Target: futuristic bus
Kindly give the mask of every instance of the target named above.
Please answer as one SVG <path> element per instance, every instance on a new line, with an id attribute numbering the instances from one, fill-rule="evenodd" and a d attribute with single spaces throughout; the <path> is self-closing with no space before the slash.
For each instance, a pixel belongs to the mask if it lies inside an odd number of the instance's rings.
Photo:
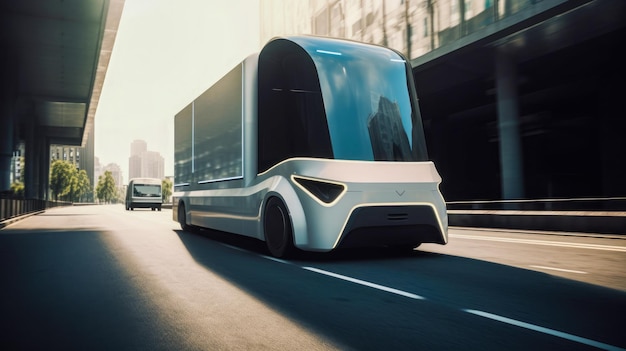
<path id="1" fill-rule="evenodd" d="M 160 179 L 152 178 L 134 178 L 129 181 L 126 193 L 125 202 L 126 210 L 134 210 L 134 208 L 150 208 L 152 211 L 156 210 L 161 211 L 162 203 L 162 182 Z"/>
<path id="2" fill-rule="evenodd" d="M 441 179 L 433 163 L 428 161 L 422 124 L 410 65 L 402 55 L 391 49 L 351 41 L 309 36 L 274 38 L 258 53 L 248 57 L 178 113 L 175 117 L 175 177 L 173 217 L 186 230 L 201 227 L 253 237 L 263 241 L 272 255 L 281 257 L 294 253 L 295 249 L 324 252 L 339 248 L 373 246 L 412 249 L 423 243 L 446 244 L 448 239 L 446 206 L 439 189 Z"/>

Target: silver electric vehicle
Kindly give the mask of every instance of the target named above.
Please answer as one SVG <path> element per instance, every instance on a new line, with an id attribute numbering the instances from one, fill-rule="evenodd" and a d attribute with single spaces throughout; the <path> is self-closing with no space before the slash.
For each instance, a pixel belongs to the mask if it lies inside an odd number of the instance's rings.
<path id="1" fill-rule="evenodd" d="M 445 203 L 439 190 L 440 176 L 427 155 L 422 124 L 410 65 L 402 55 L 392 49 L 352 41 L 310 36 L 274 38 L 264 46 L 260 53 L 249 56 L 175 116 L 175 175 L 173 217 L 185 229 L 200 227 L 253 237 L 265 241 L 271 254 L 279 258 L 293 253 L 295 249 L 324 252 L 339 248 L 373 246 L 413 249 L 422 243 L 446 244 L 448 227 Z"/>

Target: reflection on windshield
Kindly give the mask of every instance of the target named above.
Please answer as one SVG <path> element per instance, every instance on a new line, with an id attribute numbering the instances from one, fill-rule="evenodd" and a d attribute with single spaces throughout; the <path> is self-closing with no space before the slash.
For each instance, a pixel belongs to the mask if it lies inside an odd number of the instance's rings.
<path id="1" fill-rule="evenodd" d="M 160 197 L 161 195 L 161 187 L 158 185 L 151 185 L 135 184 L 133 190 L 133 196 L 138 197 Z"/>
<path id="2" fill-rule="evenodd" d="M 410 142 L 402 125 L 401 115 L 397 104 L 382 96 L 379 98 L 378 111 L 368 119 L 368 125 L 369 134 L 375 160 L 390 160 L 399 161 L 412 159 Z"/>

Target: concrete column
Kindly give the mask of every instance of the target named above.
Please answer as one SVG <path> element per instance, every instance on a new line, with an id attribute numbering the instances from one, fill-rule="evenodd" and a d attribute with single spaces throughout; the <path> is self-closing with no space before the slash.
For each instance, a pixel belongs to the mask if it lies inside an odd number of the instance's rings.
<path id="1" fill-rule="evenodd" d="M 49 200 L 49 185 L 50 163 L 50 146 L 48 140 L 42 140 L 40 139 L 38 147 L 39 153 L 39 194 L 38 199 Z"/>
<path id="2" fill-rule="evenodd" d="M 626 132 L 626 107 L 623 102 L 623 97 L 626 93 L 626 88 L 623 83 L 623 78 L 626 74 L 626 70 L 623 66 L 626 55 L 615 50 L 611 63 L 602 69 L 601 84 L 598 93 L 598 104 L 597 115 L 594 119 L 599 126 L 599 142 L 600 150 L 598 157 L 601 162 L 600 172 L 602 183 L 602 197 L 626 197 L 626 170 L 624 166 L 624 150 L 626 150 L 626 140 L 624 136 Z M 605 201 L 604 208 L 610 210 L 620 209 L 619 202 Z"/>
<path id="3" fill-rule="evenodd" d="M 0 129 L 0 192 L 9 190 L 11 181 L 11 164 L 15 143 L 14 144 L 15 126 L 15 115 L 14 107 L 15 93 L 14 89 L 15 79 L 15 70 L 12 69 L 11 64 L 14 62 L 6 51 L 0 54 L 0 75 L 3 79 L 0 79 L 0 119 L 2 122 L 2 126 Z"/>
<path id="4" fill-rule="evenodd" d="M 26 135 L 25 142 L 25 194 L 27 198 L 44 200 L 47 199 L 47 194 L 49 174 L 49 147 L 47 139 L 43 136 L 35 123 L 30 123 L 30 127 L 25 130 Z M 31 122 L 36 118 L 32 115 Z"/>
<path id="5" fill-rule="evenodd" d="M 496 82 L 499 140 L 501 172 L 501 187 L 503 199 L 519 199 L 524 197 L 523 161 L 517 88 L 517 71 L 515 63 L 507 54 L 500 50 L 497 50 L 496 57 Z"/>
<path id="6" fill-rule="evenodd" d="M 25 128 L 24 132 L 25 134 L 25 139 L 24 170 L 24 175 L 25 197 L 31 199 L 37 198 L 36 172 L 36 168 L 37 162 L 35 162 L 37 153 L 35 149 L 35 131 L 32 127 L 30 128 Z"/>
<path id="7" fill-rule="evenodd" d="M 7 108 L 10 106 L 8 101 L 3 99 L 0 102 L 0 118 L 3 122 L 2 128 L 0 128 L 0 192 L 5 191 L 10 189 L 11 181 L 11 164 L 14 148 L 14 117 L 10 108 Z"/>

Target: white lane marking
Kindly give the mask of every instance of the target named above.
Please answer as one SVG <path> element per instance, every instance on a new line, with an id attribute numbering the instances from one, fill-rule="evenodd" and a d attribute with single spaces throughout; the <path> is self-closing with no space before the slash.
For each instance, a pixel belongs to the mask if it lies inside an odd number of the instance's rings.
<path id="1" fill-rule="evenodd" d="M 512 325 L 554 336 L 576 342 L 602 349 L 612 351 L 626 351 L 626 349 L 597 341 L 585 338 L 559 331 L 516 320 L 482 311 L 467 309 L 461 309 L 462 311 Z M 415 294 L 365 281 L 312 267 L 302 266 L 303 269 L 351 282 L 414 299 L 425 300 L 427 298 Z M 269 256 L 262 255 L 262 257 L 278 262 L 286 264 L 292 264 L 291 262 Z M 534 266 L 542 268 L 550 268 L 552 267 Z M 565 270 L 565 271 L 578 272 L 580 271 Z"/>
<path id="2" fill-rule="evenodd" d="M 424 297 L 414 294 L 400 290 L 369 282 L 354 278 L 342 275 L 319 269 L 312 267 L 302 267 L 303 269 L 329 276 L 351 282 L 380 290 L 411 298 L 414 299 L 418 299 L 422 300 L 425 299 Z"/>
<path id="3" fill-rule="evenodd" d="M 565 269 L 553 267 L 544 266 L 536 265 L 530 265 L 530 267 L 541 269 L 550 270 L 560 271 L 563 272 L 581 274 L 587 274 L 587 272 L 582 271 Z"/>
<path id="4" fill-rule="evenodd" d="M 281 263 L 286 264 L 292 264 L 291 262 L 273 257 L 265 255 L 259 255 L 262 257 L 271 260 Z M 222 243 L 223 246 L 236 250 L 249 253 L 253 253 L 251 251 L 235 246 L 228 244 Z"/>
<path id="5" fill-rule="evenodd" d="M 287 264 L 291 265 L 292 263 L 288 261 L 284 260 L 269 256 L 261 255 L 261 257 L 278 262 L 280 263 Z"/>
<path id="6" fill-rule="evenodd" d="M 547 334 L 572 341 L 584 344 L 605 350 L 616 351 L 626 351 L 626 349 L 589 339 L 547 328 L 516 320 L 482 311 L 467 309 L 463 309 L 463 311 L 476 315 L 508 324 Z"/>
<path id="7" fill-rule="evenodd" d="M 563 242 L 550 241 L 526 239 L 505 238 L 499 237 L 489 237 L 473 235 L 457 234 L 449 234 L 450 237 L 465 239 L 492 241 L 515 243 L 531 244 L 536 245 L 554 246 L 563 247 L 576 248 L 591 249 L 611 251 L 626 252 L 626 247 L 604 245 Z"/>

